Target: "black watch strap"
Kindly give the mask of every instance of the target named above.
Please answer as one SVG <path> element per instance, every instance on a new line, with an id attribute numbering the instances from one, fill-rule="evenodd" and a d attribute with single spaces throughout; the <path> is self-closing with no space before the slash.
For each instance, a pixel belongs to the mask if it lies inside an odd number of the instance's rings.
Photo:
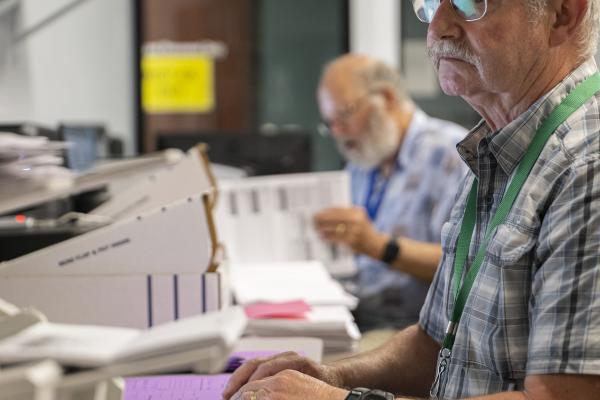
<path id="1" fill-rule="evenodd" d="M 370 389 L 359 387 L 351 390 L 347 396 L 345 400 L 394 400 L 395 396 L 391 393 L 376 389 Z"/>
<path id="2" fill-rule="evenodd" d="M 392 264 L 398 257 L 400 253 L 400 247 L 396 239 L 392 238 L 387 243 L 384 249 L 383 253 L 380 260 L 387 264 Z"/>
<path id="3" fill-rule="evenodd" d="M 356 387 L 358 388 L 351 389 L 345 400 L 359 400 L 361 399 L 363 394 L 367 393 L 371 390 L 369 389 L 360 387 Z"/>

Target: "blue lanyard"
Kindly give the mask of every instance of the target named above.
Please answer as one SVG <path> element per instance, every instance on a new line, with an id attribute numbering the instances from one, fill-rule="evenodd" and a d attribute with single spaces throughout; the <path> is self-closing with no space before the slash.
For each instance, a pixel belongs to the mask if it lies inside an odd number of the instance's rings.
<path id="1" fill-rule="evenodd" d="M 372 171 L 369 177 L 369 184 L 367 196 L 365 202 L 365 207 L 371 221 L 375 221 L 377 215 L 382 202 L 390 180 L 390 177 L 386 178 L 380 178 L 380 169 L 378 168 Z"/>

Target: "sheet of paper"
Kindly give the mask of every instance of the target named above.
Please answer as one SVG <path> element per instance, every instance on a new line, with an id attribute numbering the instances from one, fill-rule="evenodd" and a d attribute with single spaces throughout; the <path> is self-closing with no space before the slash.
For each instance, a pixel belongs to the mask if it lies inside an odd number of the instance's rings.
<path id="1" fill-rule="evenodd" d="M 231 284 L 234 295 L 239 304 L 246 305 L 258 302 L 283 302 L 301 300 L 312 306 L 323 305 L 342 305 L 353 309 L 357 304 L 357 299 L 344 291 L 343 287 L 329 275 L 323 264 L 317 261 L 294 261 L 292 262 L 262 262 L 246 263 L 234 262 L 230 263 Z"/>
<path id="2" fill-rule="evenodd" d="M 125 382 L 124 400 L 222 400 L 222 393 L 228 381 L 231 374 L 220 374 L 216 375 L 173 375 L 127 378 Z M 228 364 L 238 367 L 245 362 L 252 359 L 262 357 L 268 357 L 278 353 L 273 351 L 240 351 L 232 354 Z"/>
<path id="3" fill-rule="evenodd" d="M 311 308 L 305 301 L 301 300 L 295 301 L 273 303 L 257 303 L 249 305 L 244 308 L 247 316 L 254 319 L 259 318 L 288 318 L 292 319 L 297 318 L 304 318 L 306 314 Z"/>
<path id="4" fill-rule="evenodd" d="M 229 259 L 233 261 L 245 261 L 249 262 L 315 260 L 323 262 L 330 272 L 337 276 L 349 276 L 356 272 L 353 255 L 349 249 L 340 245 L 330 245 L 321 240 L 313 227 L 312 218 L 315 213 L 329 207 L 349 206 L 351 202 L 348 175 L 345 171 L 302 174 L 276 175 L 264 177 L 255 177 L 238 180 L 224 181 L 219 184 L 220 198 L 215 215 L 222 241 L 226 246 Z"/>
<path id="5" fill-rule="evenodd" d="M 123 400 L 222 400 L 222 393 L 229 379 L 230 374 L 208 376 L 201 375 L 161 376 L 150 377 L 128 378 L 125 381 L 125 388 Z"/>

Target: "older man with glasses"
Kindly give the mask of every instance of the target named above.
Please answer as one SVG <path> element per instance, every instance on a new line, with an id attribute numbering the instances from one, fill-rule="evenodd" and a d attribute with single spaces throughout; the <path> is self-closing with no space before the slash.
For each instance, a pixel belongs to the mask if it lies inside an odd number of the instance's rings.
<path id="1" fill-rule="evenodd" d="M 418 322 L 419 313 L 441 257 L 440 233 L 443 223 L 448 219 L 459 183 L 467 172 L 456 150 L 456 144 L 465 137 L 467 131 L 456 124 L 430 117 L 416 107 L 405 91 L 399 75 L 392 67 L 365 55 L 347 54 L 336 59 L 325 67 L 318 91 L 318 102 L 323 121 L 319 131 L 334 138 L 339 150 L 348 162 L 346 169 L 350 172 L 353 207 L 327 209 L 315 215 L 314 223 L 320 235 L 328 242 L 345 244 L 355 252 L 359 275 L 347 285 L 361 299 L 354 313 L 360 330 L 381 329 L 401 329 Z"/>
<path id="2" fill-rule="evenodd" d="M 319 365 L 292 354 L 246 363 L 231 379 L 224 397 L 267 399 L 393 399 L 396 394 L 441 399 L 571 400 L 600 398 L 600 74 L 593 56 L 597 49 L 600 26 L 600 0 L 412 0 L 418 17 L 429 24 L 428 48 L 444 92 L 463 97 L 484 118 L 457 147 L 470 172 L 461 185 L 457 201 L 442 232 L 443 258 L 421 313 L 419 323 L 404 330 L 379 349 L 328 365 Z M 382 390 L 345 389 L 361 386 Z"/>

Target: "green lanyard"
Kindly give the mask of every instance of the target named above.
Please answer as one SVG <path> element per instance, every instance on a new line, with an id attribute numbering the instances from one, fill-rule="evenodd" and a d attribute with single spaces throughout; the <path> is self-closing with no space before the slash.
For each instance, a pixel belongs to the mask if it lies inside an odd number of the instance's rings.
<path id="1" fill-rule="evenodd" d="M 452 350 L 458 325 L 470 292 L 482 264 L 492 232 L 503 222 L 511 209 L 516 198 L 545 145 L 547 141 L 556 129 L 575 111 L 600 90 L 600 75 L 598 71 L 576 87 L 553 111 L 544 121 L 536 133 L 523 158 L 517 168 L 515 175 L 507 189 L 488 227 L 483 241 L 478 250 L 472 265 L 465 277 L 461 286 L 460 283 L 465 267 L 476 219 L 476 201 L 478 189 L 478 182 L 476 178 L 473 183 L 469 194 L 457 245 L 454 266 L 454 273 L 453 277 L 454 285 L 455 302 L 450 322 L 448 326 L 442 348 Z"/>
<path id="2" fill-rule="evenodd" d="M 516 198 L 545 145 L 547 141 L 556 129 L 575 111 L 600 90 L 600 75 L 598 71 L 576 87 L 552 112 L 542 123 L 518 166 L 514 177 L 510 183 L 491 221 L 471 267 L 465 276 L 464 281 L 460 284 L 464 270 L 476 221 L 476 203 L 478 188 L 478 182 L 476 178 L 473 183 L 468 197 L 462 224 L 458 239 L 455 257 L 453 278 L 455 302 L 450 321 L 446 330 L 446 335 L 439 353 L 435 378 L 430 393 L 432 399 L 438 399 L 444 383 L 447 370 L 449 366 L 457 329 L 465 306 L 472 287 L 482 264 L 490 238 L 493 232 L 505 219 L 511 209 Z"/>

